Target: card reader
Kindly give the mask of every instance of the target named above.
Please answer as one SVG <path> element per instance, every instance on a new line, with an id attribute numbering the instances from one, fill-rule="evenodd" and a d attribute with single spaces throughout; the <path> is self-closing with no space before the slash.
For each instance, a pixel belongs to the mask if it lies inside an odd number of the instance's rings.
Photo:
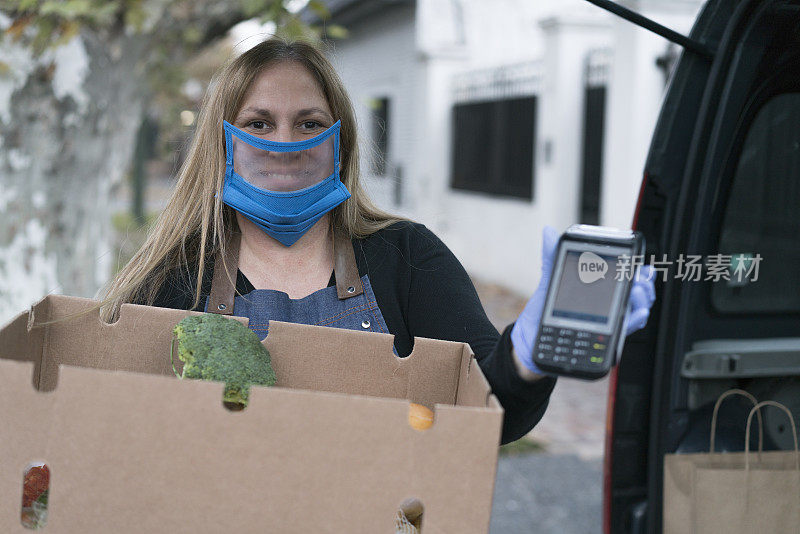
<path id="1" fill-rule="evenodd" d="M 628 299 L 637 267 L 641 265 L 644 252 L 644 238 L 640 232 L 588 225 L 573 225 L 560 238 L 537 337 L 533 350 L 533 361 L 539 369 L 549 373 L 588 379 L 597 379 L 605 376 L 616 362 L 625 338 L 624 325 Z"/>

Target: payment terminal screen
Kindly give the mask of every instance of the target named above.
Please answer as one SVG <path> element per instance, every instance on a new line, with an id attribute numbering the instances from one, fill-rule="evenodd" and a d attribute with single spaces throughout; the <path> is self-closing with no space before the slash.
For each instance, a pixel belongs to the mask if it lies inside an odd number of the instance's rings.
<path id="1" fill-rule="evenodd" d="M 602 324 L 607 323 L 613 306 L 613 301 L 618 282 L 615 278 L 617 274 L 617 256 L 604 255 L 568 250 L 565 256 L 564 265 L 557 289 L 552 310 L 552 316 L 562 318 Z"/>

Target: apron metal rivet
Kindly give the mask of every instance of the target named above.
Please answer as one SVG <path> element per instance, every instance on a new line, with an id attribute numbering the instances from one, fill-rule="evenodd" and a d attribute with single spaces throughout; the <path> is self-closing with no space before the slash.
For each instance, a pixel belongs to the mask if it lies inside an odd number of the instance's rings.
<path id="1" fill-rule="evenodd" d="M 353 293 L 355 292 L 355 288 L 353 286 L 349 286 L 347 289 L 348 294 L 349 293 Z"/>
<path id="2" fill-rule="evenodd" d="M 219 310 L 225 310 L 227 308 L 226 304 L 219 304 L 218 307 Z"/>
<path id="3" fill-rule="evenodd" d="M 366 329 L 367 328 L 369 328 L 371 324 L 368 320 L 366 320 L 362 322 L 362 327 Z"/>

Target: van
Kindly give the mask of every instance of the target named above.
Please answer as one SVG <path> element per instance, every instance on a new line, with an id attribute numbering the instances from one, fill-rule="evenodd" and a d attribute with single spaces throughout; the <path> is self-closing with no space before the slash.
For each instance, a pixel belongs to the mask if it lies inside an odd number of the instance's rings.
<path id="1" fill-rule="evenodd" d="M 628 337 L 621 359 L 610 377 L 604 471 L 604 532 L 633 534 L 662 532 L 663 466 L 666 454 L 709 450 L 711 410 L 718 395 L 729 388 L 744 388 L 760 401 L 772 399 L 789 406 L 800 426 L 800 266 L 800 3 L 796 0 L 709 0 L 701 10 L 689 36 L 694 46 L 684 49 L 670 82 L 651 143 L 633 224 L 647 239 L 647 260 L 655 262 L 657 299 L 646 328 Z M 745 400 L 730 400 L 722 406 L 716 439 L 718 451 L 744 450 L 745 420 L 750 407 Z M 765 449 L 793 449 L 791 428 L 782 412 L 769 410 L 763 412 Z M 700 275 L 686 276 L 690 262 L 702 265 Z M 748 278 L 734 277 L 735 269 L 747 270 Z"/>

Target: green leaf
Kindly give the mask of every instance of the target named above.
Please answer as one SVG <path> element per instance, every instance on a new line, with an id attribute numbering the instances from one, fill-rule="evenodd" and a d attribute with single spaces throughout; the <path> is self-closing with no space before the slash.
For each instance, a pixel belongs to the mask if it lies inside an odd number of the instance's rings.
<path id="1" fill-rule="evenodd" d="M 269 5 L 266 14 L 266 18 L 269 20 L 276 21 L 274 22 L 279 23 L 284 19 L 290 15 L 289 11 L 285 7 L 282 0 L 268 0 Z"/>
<path id="2" fill-rule="evenodd" d="M 52 45 L 56 46 L 66 44 L 74 38 L 80 32 L 80 24 L 75 21 L 66 21 L 58 26 L 58 30 L 59 36 Z"/>
<path id="3" fill-rule="evenodd" d="M 327 36 L 334 39 L 343 39 L 347 38 L 349 34 L 349 30 L 344 27 L 336 24 L 326 25 L 325 29 Z"/>
<path id="4" fill-rule="evenodd" d="M 297 19 L 292 17 L 286 22 L 278 27 L 277 33 L 282 36 L 287 38 L 292 39 L 300 38 L 304 36 L 304 29 Z"/>
<path id="5" fill-rule="evenodd" d="M 202 41 L 203 36 L 202 31 L 198 28 L 193 26 L 185 29 L 183 33 L 183 39 L 185 43 L 192 44 L 196 44 Z"/>
<path id="6" fill-rule="evenodd" d="M 135 2 L 126 10 L 124 15 L 125 25 L 133 28 L 137 32 L 141 32 L 147 19 L 147 14 L 142 7 L 141 2 Z"/>
<path id="7" fill-rule="evenodd" d="M 37 56 L 41 55 L 50 44 L 57 25 L 55 19 L 51 17 L 41 17 L 36 21 L 37 33 L 33 40 L 31 46 L 35 55 Z"/>
<path id="8" fill-rule="evenodd" d="M 319 18 L 324 20 L 330 18 L 331 14 L 326 4 L 320 0 L 310 0 L 308 4 L 308 8 L 312 10 Z"/>
<path id="9" fill-rule="evenodd" d="M 121 8 L 118 0 L 103 0 L 101 4 L 94 9 L 91 15 L 92 22 L 103 25 L 109 25 L 114 23 L 117 17 L 117 14 Z"/>
<path id="10" fill-rule="evenodd" d="M 247 17 L 253 17 L 264 13 L 267 8 L 269 3 L 271 3 L 270 0 L 241 0 L 242 9 L 244 13 Z"/>
<path id="11" fill-rule="evenodd" d="M 91 0 L 68 0 L 64 1 L 54 0 L 47 0 L 40 6 L 39 14 L 43 16 L 48 15 L 55 15 L 70 19 L 88 15 L 94 11 Z"/>
<path id="12" fill-rule="evenodd" d="M 37 8 L 40 0 L 19 0 L 18 11 L 24 11 L 33 10 Z"/>
<path id="13" fill-rule="evenodd" d="M 290 16 L 285 19 L 284 24 L 279 24 L 277 28 L 276 33 L 278 36 L 290 39 L 301 39 L 313 41 L 319 41 L 320 34 L 319 29 L 308 25 L 303 22 L 296 16 Z"/>

